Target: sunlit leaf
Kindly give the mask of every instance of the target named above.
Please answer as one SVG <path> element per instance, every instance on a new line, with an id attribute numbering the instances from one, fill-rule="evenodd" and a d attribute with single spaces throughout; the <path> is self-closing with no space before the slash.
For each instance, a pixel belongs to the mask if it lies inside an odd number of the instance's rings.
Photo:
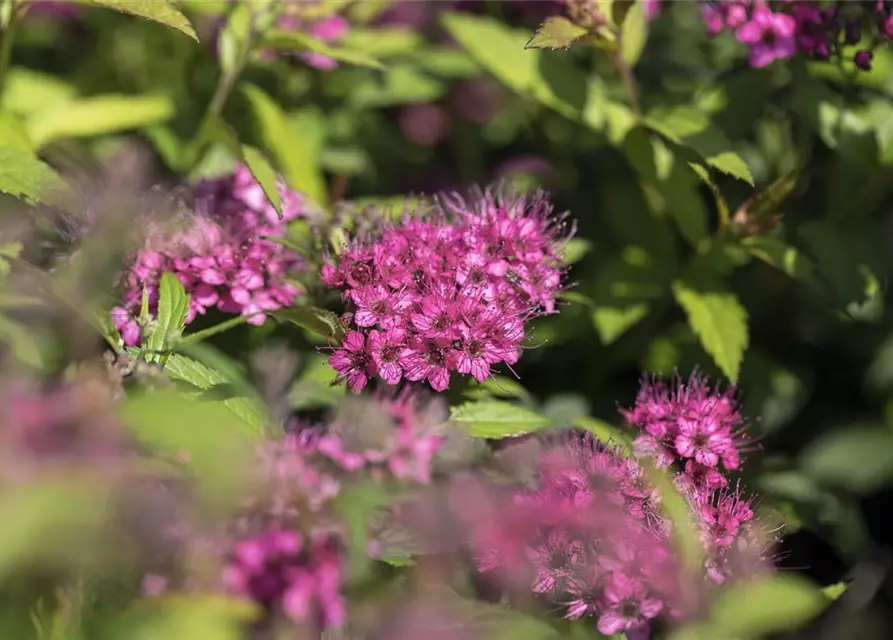
<path id="1" fill-rule="evenodd" d="M 65 187 L 62 179 L 53 169 L 30 153 L 19 149 L 7 147 L 0 147 L 0 193 L 5 193 L 32 203 L 55 203 L 58 199 L 58 193 Z"/>
<path id="2" fill-rule="evenodd" d="M 245 85 L 243 90 L 252 106 L 253 112 L 265 146 L 275 157 L 290 187 L 306 194 L 312 201 L 321 206 L 325 206 L 327 200 L 326 185 L 318 166 L 318 159 L 315 155 L 311 146 L 307 145 L 280 107 L 266 92 L 253 85 Z"/>
<path id="3" fill-rule="evenodd" d="M 190 302 L 190 298 L 183 285 L 174 273 L 164 273 L 160 279 L 157 312 L 154 329 L 147 342 L 147 349 L 151 352 L 146 355 L 147 362 L 164 362 L 166 358 L 164 354 L 152 353 L 168 350 L 176 339 L 181 335 L 184 328 Z"/>
<path id="4" fill-rule="evenodd" d="M 275 170 L 265 156 L 257 149 L 249 145 L 243 145 L 242 150 L 243 158 L 247 167 L 255 179 L 261 186 L 269 202 L 273 206 L 280 218 L 282 217 L 281 200 L 277 182 L 277 175 Z"/>
<path id="5" fill-rule="evenodd" d="M 171 97 L 159 95 L 102 95 L 86 98 L 74 99 L 36 112 L 28 118 L 26 125 L 30 139 L 39 149 L 58 139 L 76 137 L 91 137 L 145 127 L 166 121 L 174 115 L 175 110 Z"/>
<path id="6" fill-rule="evenodd" d="M 90 4 L 116 10 L 154 21 L 181 32 L 193 39 L 199 41 L 195 31 L 188 19 L 168 0 L 73 0 L 85 4 Z"/>
<path id="7" fill-rule="evenodd" d="M 705 287 L 690 282 L 678 281 L 673 286 L 674 295 L 677 301 L 686 312 L 692 330 L 698 337 L 703 347 L 725 374 L 732 380 L 737 379 L 744 354 L 749 342 L 748 321 L 748 314 L 734 293 L 718 285 L 712 284 Z"/>
<path id="8" fill-rule="evenodd" d="M 451 409 L 451 419 L 458 426 L 462 428 L 471 436 L 483 438 L 498 438 L 525 434 L 545 427 L 549 425 L 549 420 L 545 417 L 530 410 L 507 402 L 492 400 L 488 401 L 468 402 Z"/>
<path id="9" fill-rule="evenodd" d="M 279 320 L 290 322 L 330 340 L 337 345 L 344 336 L 344 326 L 339 316 L 331 311 L 314 307 L 289 307 L 267 312 L 273 317 Z"/>
<path id="10" fill-rule="evenodd" d="M 644 50 L 648 35 L 648 22 L 644 0 L 640 0 L 631 4 L 633 5 L 624 13 L 621 29 L 620 54 L 630 67 L 635 67 Z"/>
<path id="11" fill-rule="evenodd" d="M 526 49 L 567 49 L 577 40 L 587 34 L 587 29 L 575 24 L 563 16 L 551 16 L 540 26 L 525 46 Z"/>

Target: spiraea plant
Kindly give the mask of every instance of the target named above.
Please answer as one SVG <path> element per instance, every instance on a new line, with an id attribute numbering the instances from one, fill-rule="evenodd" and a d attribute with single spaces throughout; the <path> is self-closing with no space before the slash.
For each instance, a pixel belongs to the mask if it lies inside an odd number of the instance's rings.
<path id="1" fill-rule="evenodd" d="M 884 553 L 892 465 L 890 319 L 886 313 L 893 123 L 893 3 L 882 1 L 438 0 L 156 0 L 152 2 L 0 0 L 0 621 L 0 639 L 370 639 L 560 638 L 686 640 L 890 636 Z"/>

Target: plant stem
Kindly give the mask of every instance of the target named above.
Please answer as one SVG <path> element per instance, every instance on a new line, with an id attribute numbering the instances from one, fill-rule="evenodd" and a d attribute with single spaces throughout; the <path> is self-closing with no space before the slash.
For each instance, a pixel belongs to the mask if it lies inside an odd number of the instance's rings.
<path id="1" fill-rule="evenodd" d="M 620 53 L 616 52 L 612 57 L 614 65 L 620 75 L 632 109 L 637 118 L 641 118 L 643 115 L 639 101 L 637 84 L 632 70 Z"/>
<path id="2" fill-rule="evenodd" d="M 10 4 L 10 10 L 9 20 L 5 28 L 2 33 L 2 41 L 0 41 L 0 95 L 2 95 L 11 62 L 13 44 L 17 28 L 24 11 L 25 5 L 20 5 L 14 0 L 9 0 Z"/>

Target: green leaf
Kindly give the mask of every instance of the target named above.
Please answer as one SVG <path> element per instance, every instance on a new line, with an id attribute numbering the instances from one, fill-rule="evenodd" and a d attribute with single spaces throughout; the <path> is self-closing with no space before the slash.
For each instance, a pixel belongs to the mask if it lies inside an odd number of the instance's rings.
<path id="1" fill-rule="evenodd" d="M 691 107 L 681 106 L 670 109 L 656 109 L 650 112 L 645 119 L 645 124 L 671 141 L 690 149 L 699 155 L 711 166 L 718 170 L 754 185 L 750 169 L 741 157 L 731 149 L 732 145 L 719 128 L 712 124 L 706 114 Z"/>
<path id="2" fill-rule="evenodd" d="M 213 391 L 219 388 L 234 387 L 233 392 L 239 392 L 237 381 L 219 371 L 193 358 L 179 354 L 171 354 L 164 366 L 164 371 L 171 379 L 188 383 L 203 391 Z M 223 404 L 253 430 L 262 433 L 266 430 L 269 420 L 264 406 L 258 399 L 245 395 L 230 397 L 223 400 Z"/>
<path id="3" fill-rule="evenodd" d="M 852 316 L 861 315 L 865 309 L 870 311 L 872 305 L 879 306 L 880 301 L 876 275 L 884 269 L 882 258 L 883 250 L 878 244 L 877 239 L 850 225 L 825 222 L 813 222 L 798 227 L 799 234 L 809 253 L 813 257 L 821 279 L 826 285 L 829 296 L 836 307 L 844 309 Z M 868 317 L 860 319 L 873 319 Z"/>
<path id="4" fill-rule="evenodd" d="M 465 397 L 472 400 L 484 400 L 494 398 L 513 398 L 523 400 L 529 399 L 530 394 L 520 383 L 513 379 L 502 376 L 492 376 L 483 382 L 472 381 L 469 387 L 464 394 Z"/>
<path id="5" fill-rule="evenodd" d="M 638 173 L 652 209 L 659 215 L 669 214 L 673 218 L 686 240 L 696 248 L 708 235 L 708 215 L 699 191 L 700 184 L 689 168 L 665 142 L 662 138 L 643 128 L 636 128 L 629 132 L 623 143 L 623 149 L 631 164 Z"/>
<path id="6" fill-rule="evenodd" d="M 885 485 L 893 476 L 893 432 L 883 426 L 865 425 L 847 425 L 822 436 L 808 445 L 801 455 L 801 466 L 808 475 L 829 485 L 846 489 L 859 493 L 868 494 Z"/>
<path id="7" fill-rule="evenodd" d="M 72 137 L 91 137 L 145 127 L 166 121 L 174 115 L 175 110 L 171 97 L 158 95 L 129 96 L 125 95 L 102 95 L 88 98 L 74 99 L 39 111 L 29 118 L 26 124 L 29 136 L 37 148 L 41 148 L 56 140 Z"/>
<path id="8" fill-rule="evenodd" d="M 586 416 L 577 418 L 574 422 L 575 426 L 593 433 L 599 441 L 606 444 L 610 443 L 621 446 L 627 453 L 631 444 L 631 440 L 628 435 L 618 428 L 603 420 L 596 418 Z"/>
<path id="9" fill-rule="evenodd" d="M 200 401 L 175 391 L 155 391 L 129 396 L 123 407 L 123 418 L 138 439 L 153 450 L 174 460 L 185 460 L 194 472 L 203 495 L 216 504 L 230 504 L 238 498 L 244 480 L 238 470 L 246 468 L 262 435 L 245 425 L 222 402 Z"/>
<path id="10" fill-rule="evenodd" d="M 593 296 L 595 307 L 591 315 L 592 320 L 601 340 L 604 345 L 611 344 L 633 326 L 646 317 L 654 301 L 664 298 L 669 292 L 669 287 L 676 265 L 666 257 L 653 255 L 641 247 L 631 245 L 624 248 L 621 253 L 600 267 Z"/>
<path id="11" fill-rule="evenodd" d="M 575 24 L 565 17 L 561 16 L 553 16 L 546 19 L 537 30 L 525 46 L 525 49 L 567 49 L 577 40 L 587 34 L 587 29 Z"/>
<path id="12" fill-rule="evenodd" d="M 611 6 L 610 17 L 613 24 L 622 27 L 630 10 L 638 0 L 611 0 Z"/>
<path id="13" fill-rule="evenodd" d="M 562 253 L 563 263 L 566 267 L 573 264 L 584 258 L 592 250 L 592 242 L 584 238 L 572 238 L 565 245 Z"/>
<path id="14" fill-rule="evenodd" d="M 267 93 L 253 85 L 244 85 L 243 90 L 252 107 L 257 125 L 266 149 L 273 154 L 290 187 L 303 193 L 314 202 L 323 207 L 327 206 L 326 185 L 318 166 L 318 159 L 279 106 Z"/>
<path id="15" fill-rule="evenodd" d="M 53 169 L 30 153 L 22 150 L 8 147 L 0 147 L 0 193 L 5 193 L 32 203 L 42 203 L 51 204 L 57 202 L 59 193 L 64 186 L 63 180 Z"/>
<path id="16" fill-rule="evenodd" d="M 650 310 L 650 305 L 643 303 L 639 303 L 624 307 L 597 306 L 591 313 L 591 318 L 602 344 L 607 346 L 611 344 L 646 317 Z"/>
<path id="17" fill-rule="evenodd" d="M 339 344 L 344 335 L 344 327 L 339 316 L 331 311 L 314 307 L 290 307 L 267 312 L 273 317 L 281 321 L 290 322 L 319 335 L 331 341 L 335 344 Z"/>
<path id="18" fill-rule="evenodd" d="M 735 294 L 717 285 L 704 286 L 687 281 L 678 281 L 673 284 L 674 296 L 679 304 L 686 312 L 690 326 L 699 339 L 706 352 L 711 355 L 716 363 L 729 379 L 736 381 L 749 340 L 747 323 L 748 315 Z"/>
<path id="19" fill-rule="evenodd" d="M 12 67 L 8 72 L 5 85 L 5 89 L 0 100 L 0 106 L 4 110 L 25 118 L 40 110 L 46 109 L 52 106 L 69 101 L 77 95 L 76 87 L 57 76 L 21 67 Z"/>
<path id="20" fill-rule="evenodd" d="M 244 628 L 262 616 L 258 606 L 249 601 L 226 595 L 213 594 L 171 593 L 158 598 L 145 599 L 132 606 L 122 614 L 114 617 L 107 627 L 109 638 L 129 638 L 133 640 L 170 640 L 176 638 L 188 638 L 198 640 L 238 640 L 244 636 Z"/>
<path id="21" fill-rule="evenodd" d="M 440 20 L 452 37 L 456 40 L 488 71 L 509 88 L 522 95 L 528 95 L 569 118 L 579 120 L 586 101 L 586 76 L 570 59 L 556 54 L 551 56 L 537 49 L 523 50 L 529 39 L 524 30 L 513 29 L 493 18 L 460 13 L 443 13 Z"/>
<path id="22" fill-rule="evenodd" d="M 524 434 L 540 429 L 549 425 L 549 420 L 543 416 L 524 408 L 502 401 L 490 401 L 468 402 L 456 407 L 451 408 L 451 420 L 464 429 L 470 436 L 493 439 Z"/>
<path id="23" fill-rule="evenodd" d="M 337 372 L 329 366 L 327 357 L 320 354 L 312 354 L 300 375 L 288 392 L 288 398 L 291 408 L 298 410 L 316 409 L 335 406 L 344 396 L 346 392 L 346 386 L 339 384 L 335 384 L 337 380 Z"/>
<path id="24" fill-rule="evenodd" d="M 281 197 L 278 189 L 276 172 L 266 157 L 256 148 L 249 145 L 242 145 L 242 155 L 244 162 L 254 178 L 261 186 L 269 202 L 273 206 L 280 218 L 282 218 L 281 201 Z"/>
<path id="25" fill-rule="evenodd" d="M 362 51 L 353 50 L 342 47 L 331 47 L 318 38 L 298 30 L 270 29 L 261 39 L 263 46 L 281 50 L 294 50 L 309 51 L 321 54 L 338 61 L 357 66 L 381 70 L 385 69 L 384 65 L 372 56 Z"/>
<path id="26" fill-rule="evenodd" d="M 164 273 L 160 279 L 156 321 L 154 329 L 148 339 L 146 348 L 151 352 L 157 352 L 169 350 L 173 342 L 181 335 L 184 328 L 190 302 L 190 298 L 182 284 L 174 273 Z M 157 353 L 147 353 L 146 358 L 147 362 L 158 362 L 163 364 L 166 359 L 165 355 Z"/>
<path id="27" fill-rule="evenodd" d="M 644 50 L 648 35 L 648 23 L 644 0 L 638 0 L 625 13 L 621 28 L 620 45 L 620 54 L 630 68 L 635 67 Z"/>
<path id="28" fill-rule="evenodd" d="M 4 315 L 0 315 L 0 340 L 7 344 L 14 358 L 29 366 L 39 369 L 43 364 L 43 356 L 38 340 L 29 330 L 26 326 L 9 318 Z"/>
<path id="29" fill-rule="evenodd" d="M 168 0 L 74 0 L 77 2 L 96 5 L 151 20 L 181 32 L 198 42 L 198 38 L 189 20 Z"/>
<path id="30" fill-rule="evenodd" d="M 443 81 L 408 64 L 396 65 L 382 78 L 366 75 L 353 85 L 347 99 L 348 104 L 355 107 L 384 107 L 402 104 L 434 101 L 445 95 L 448 86 Z"/>
<path id="31" fill-rule="evenodd" d="M 376 58 L 386 58 L 406 55 L 414 57 L 425 44 L 425 40 L 421 34 L 401 27 L 385 28 L 360 28 L 352 27 L 351 31 L 341 41 L 343 46 L 350 50 L 363 52 Z"/>
<path id="32" fill-rule="evenodd" d="M 457 79 L 474 77 L 480 75 L 482 70 L 479 64 L 464 51 L 442 47 L 430 47 L 417 53 L 413 58 L 413 63 L 425 71 L 441 78 L 450 79 Z"/>
<path id="33" fill-rule="evenodd" d="M 756 236 L 743 239 L 741 244 L 746 250 L 759 259 L 794 278 L 810 282 L 815 276 L 815 266 L 812 260 L 796 248 L 777 238 L 766 236 Z"/>
<path id="34" fill-rule="evenodd" d="M 5 524 L 0 533 L 0 582 L 4 582 L 32 561 L 46 567 L 49 562 L 61 569 L 60 563 L 76 563 L 82 561 L 89 548 L 90 537 L 97 532 L 109 515 L 105 512 L 105 501 L 109 499 L 108 485 L 75 475 L 62 478 L 45 477 L 38 482 L 21 485 L 0 494 L 0 514 Z"/>
<path id="35" fill-rule="evenodd" d="M 251 5 L 247 3 L 238 3 L 232 9 L 220 34 L 218 42 L 219 59 L 222 74 L 231 76 L 238 73 L 247 53 L 246 48 L 250 46 L 250 42 L 253 25 L 253 14 Z"/>
<path id="36" fill-rule="evenodd" d="M 833 584 L 823 588 L 822 593 L 829 599 L 833 601 L 838 599 L 847 589 L 848 585 L 844 581 L 839 583 Z"/>
<path id="37" fill-rule="evenodd" d="M 5 148 L 9 148 L 28 153 L 32 153 L 34 149 L 23 122 L 19 117 L 12 113 L 8 112 L 0 112 L 0 147 Z"/>
<path id="38" fill-rule="evenodd" d="M 737 583 L 723 590 L 714 604 L 710 621 L 680 631 L 671 635 L 671 640 L 714 640 L 718 638 L 734 638 L 738 640 L 751 640 L 775 633 L 795 630 L 814 618 L 825 609 L 829 601 L 816 586 L 794 575 L 777 574 L 773 576 L 747 582 Z"/>
<path id="39" fill-rule="evenodd" d="M 641 463 L 644 471 L 651 483 L 660 493 L 662 507 L 673 527 L 674 541 L 677 547 L 683 567 L 690 571 L 699 572 L 703 570 L 704 562 L 704 549 L 698 535 L 697 527 L 687 500 L 679 491 L 667 470 L 656 467 L 648 460 Z"/>

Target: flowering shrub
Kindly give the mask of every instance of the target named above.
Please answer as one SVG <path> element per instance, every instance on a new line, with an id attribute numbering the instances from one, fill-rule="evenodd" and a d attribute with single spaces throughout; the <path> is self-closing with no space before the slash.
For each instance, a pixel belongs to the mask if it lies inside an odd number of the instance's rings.
<path id="1" fill-rule="evenodd" d="M 882 1 L 410 0 L 156 0 L 152 2 L 0 0 L 0 519 L 0 638 L 329 638 L 591 638 L 681 640 L 889 636 L 889 501 L 893 455 L 888 298 L 893 106 L 893 3 Z"/>

